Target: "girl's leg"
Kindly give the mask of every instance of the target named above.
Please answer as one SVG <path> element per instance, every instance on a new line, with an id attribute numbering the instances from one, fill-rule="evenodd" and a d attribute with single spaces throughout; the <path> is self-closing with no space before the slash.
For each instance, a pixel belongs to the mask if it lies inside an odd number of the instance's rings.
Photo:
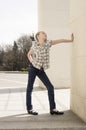
<path id="1" fill-rule="evenodd" d="M 37 75 L 44 84 L 46 87 L 48 91 L 48 95 L 50 107 L 50 111 L 56 108 L 55 102 L 54 99 L 54 88 L 49 79 L 44 71 L 45 70 L 40 70 L 38 74 L 37 72 Z"/>
<path id="2" fill-rule="evenodd" d="M 26 95 L 26 104 L 27 110 L 31 110 L 32 108 L 32 95 L 33 85 L 35 80 L 36 74 L 36 69 L 31 66 L 30 66 L 28 74 L 28 81 Z"/>

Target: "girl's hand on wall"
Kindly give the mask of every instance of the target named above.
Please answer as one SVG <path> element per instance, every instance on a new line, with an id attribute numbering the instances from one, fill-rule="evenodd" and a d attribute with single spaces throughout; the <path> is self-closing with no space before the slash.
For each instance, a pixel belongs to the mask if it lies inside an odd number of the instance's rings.
<path id="1" fill-rule="evenodd" d="M 71 37 L 71 42 L 75 41 L 74 40 L 74 34 L 72 32 Z"/>

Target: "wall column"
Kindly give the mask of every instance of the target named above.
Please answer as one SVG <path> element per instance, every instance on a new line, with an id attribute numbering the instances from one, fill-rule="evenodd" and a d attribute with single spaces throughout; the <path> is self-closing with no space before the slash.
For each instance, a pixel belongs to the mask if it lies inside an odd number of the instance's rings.
<path id="1" fill-rule="evenodd" d="M 48 39 L 52 40 L 55 39 L 66 38 L 70 38 L 69 20 L 69 0 L 38 0 L 38 30 L 42 30 L 46 32 L 48 36 Z M 50 69 L 49 69 L 46 71 L 50 79 L 54 86 L 54 87 L 59 88 L 66 87 L 64 88 L 70 87 L 70 64 L 71 48 L 71 44 L 66 44 L 62 43 L 64 44 L 59 44 L 54 46 L 51 48 L 50 59 Z"/>
<path id="2" fill-rule="evenodd" d="M 70 21 L 72 32 L 74 33 L 75 37 L 74 44 L 73 42 L 72 49 L 72 73 L 71 75 L 72 79 L 71 98 L 71 110 L 75 113 L 86 122 L 86 0 L 70 0 L 70 9 L 71 21 Z"/>

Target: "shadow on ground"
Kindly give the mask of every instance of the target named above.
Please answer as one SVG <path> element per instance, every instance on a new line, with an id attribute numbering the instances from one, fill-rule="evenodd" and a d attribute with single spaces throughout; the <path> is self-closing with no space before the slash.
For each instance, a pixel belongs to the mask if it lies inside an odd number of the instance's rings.
<path id="1" fill-rule="evenodd" d="M 44 130 L 86 130 L 86 124 L 73 113 L 74 112 L 69 111 L 65 111 L 65 114 L 63 115 L 58 116 L 58 115 L 43 114 L 35 116 L 27 115 L 29 114 L 25 113 L 9 116 L 0 118 L 0 129 L 12 130 L 16 129 L 14 130 L 41 130 L 39 129 Z"/>

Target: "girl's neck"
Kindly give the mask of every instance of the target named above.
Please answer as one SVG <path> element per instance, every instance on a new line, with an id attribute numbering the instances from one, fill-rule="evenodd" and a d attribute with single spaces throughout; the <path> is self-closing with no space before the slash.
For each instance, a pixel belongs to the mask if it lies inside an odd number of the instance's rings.
<path id="1" fill-rule="evenodd" d="M 44 42 L 43 40 L 39 40 L 40 47 L 41 46 L 42 46 Z"/>

